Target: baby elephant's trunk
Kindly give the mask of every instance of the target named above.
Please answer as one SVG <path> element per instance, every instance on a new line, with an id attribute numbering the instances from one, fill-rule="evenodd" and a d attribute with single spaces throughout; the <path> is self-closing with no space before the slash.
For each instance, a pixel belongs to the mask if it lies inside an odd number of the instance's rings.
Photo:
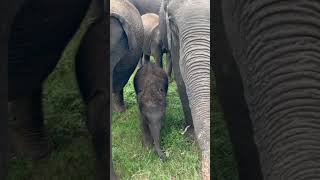
<path id="1" fill-rule="evenodd" d="M 162 150 L 160 146 L 160 138 L 161 122 L 162 117 L 158 117 L 161 119 L 149 119 L 149 123 L 148 123 L 151 134 L 155 148 L 155 150 L 158 155 L 163 162 L 166 158 L 166 157 Z M 151 117 L 149 118 L 153 118 L 155 117 Z"/>

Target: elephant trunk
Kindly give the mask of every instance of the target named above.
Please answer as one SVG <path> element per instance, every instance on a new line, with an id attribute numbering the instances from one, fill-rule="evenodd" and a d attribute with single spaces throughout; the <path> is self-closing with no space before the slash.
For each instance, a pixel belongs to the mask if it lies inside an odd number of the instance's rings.
<path id="1" fill-rule="evenodd" d="M 307 179 L 320 179 L 320 33 L 319 29 L 320 3 L 315 1 L 300 1 L 286 2 L 262 0 L 249 3 L 239 9 L 240 15 L 240 34 L 243 47 L 239 47 L 235 52 L 243 81 L 244 85 L 245 95 L 253 123 L 255 140 L 260 154 L 260 158 L 263 175 L 265 180 L 292 179 L 298 180 Z"/>
<path id="2" fill-rule="evenodd" d="M 210 28 L 209 1 L 208 1 L 208 6 L 202 3 L 193 2 L 196 4 L 185 5 L 187 6 L 176 14 L 176 16 L 179 35 L 180 56 L 179 65 L 182 77 L 185 84 L 193 121 L 196 138 L 202 153 L 202 171 L 203 179 L 210 179 Z M 183 16 L 178 14 L 183 11 Z M 178 17 L 184 17 L 181 19 Z"/>

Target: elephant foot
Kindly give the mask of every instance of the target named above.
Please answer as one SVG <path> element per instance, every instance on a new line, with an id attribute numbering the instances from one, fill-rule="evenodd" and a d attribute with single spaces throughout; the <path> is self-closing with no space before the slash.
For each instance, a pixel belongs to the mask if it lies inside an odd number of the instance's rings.
<path id="1" fill-rule="evenodd" d="M 153 140 L 150 138 L 143 137 L 142 139 L 142 143 L 143 147 L 145 147 L 147 149 L 151 149 L 153 145 Z"/>
<path id="2" fill-rule="evenodd" d="M 156 147 L 156 152 L 162 162 L 166 161 L 167 159 L 167 158 L 164 152 L 160 149 L 157 149 Z"/>
<path id="3" fill-rule="evenodd" d="M 11 134 L 12 144 L 12 149 L 14 153 L 31 159 L 34 160 L 39 160 L 46 157 L 54 148 L 53 144 L 49 143 L 46 133 L 43 131 L 21 131 L 15 130 L 10 133 Z"/>
<path id="4" fill-rule="evenodd" d="M 202 179 L 205 180 L 210 180 L 210 156 L 208 155 L 203 154 L 202 157 L 201 169 Z"/>

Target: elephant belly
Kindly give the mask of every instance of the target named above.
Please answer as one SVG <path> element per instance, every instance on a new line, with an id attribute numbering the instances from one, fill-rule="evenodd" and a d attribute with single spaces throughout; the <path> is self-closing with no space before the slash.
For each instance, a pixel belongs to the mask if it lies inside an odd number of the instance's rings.
<path id="1" fill-rule="evenodd" d="M 9 100 L 13 97 L 27 93 L 28 89 L 40 87 L 43 80 L 52 72 L 60 57 L 65 47 L 72 37 L 78 28 L 89 6 L 90 0 L 58 0 L 54 1 L 44 0 L 30 0 L 25 2 L 21 9 L 16 15 L 14 22 L 11 29 L 11 33 L 9 39 L 8 77 L 9 93 Z"/>
<path id="2" fill-rule="evenodd" d="M 121 59 L 115 67 L 113 71 L 113 90 L 114 92 L 119 91 L 124 87 L 130 78 L 130 77 L 134 71 L 137 65 L 139 60 L 139 56 L 135 55 L 136 54 L 127 53 L 126 56 Z"/>

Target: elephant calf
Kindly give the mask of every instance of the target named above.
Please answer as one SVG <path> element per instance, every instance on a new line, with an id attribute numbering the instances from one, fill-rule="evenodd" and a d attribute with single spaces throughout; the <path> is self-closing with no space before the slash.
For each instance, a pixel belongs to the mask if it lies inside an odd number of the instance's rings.
<path id="1" fill-rule="evenodd" d="M 140 111 L 141 117 L 142 139 L 144 147 L 150 147 L 153 143 L 157 153 L 161 160 L 165 160 L 165 155 L 162 151 L 160 147 L 160 131 L 163 119 L 165 115 L 166 105 L 166 98 L 168 87 L 168 78 L 164 70 L 157 66 L 151 63 L 145 63 L 138 71 L 134 79 L 134 86 Z"/>

